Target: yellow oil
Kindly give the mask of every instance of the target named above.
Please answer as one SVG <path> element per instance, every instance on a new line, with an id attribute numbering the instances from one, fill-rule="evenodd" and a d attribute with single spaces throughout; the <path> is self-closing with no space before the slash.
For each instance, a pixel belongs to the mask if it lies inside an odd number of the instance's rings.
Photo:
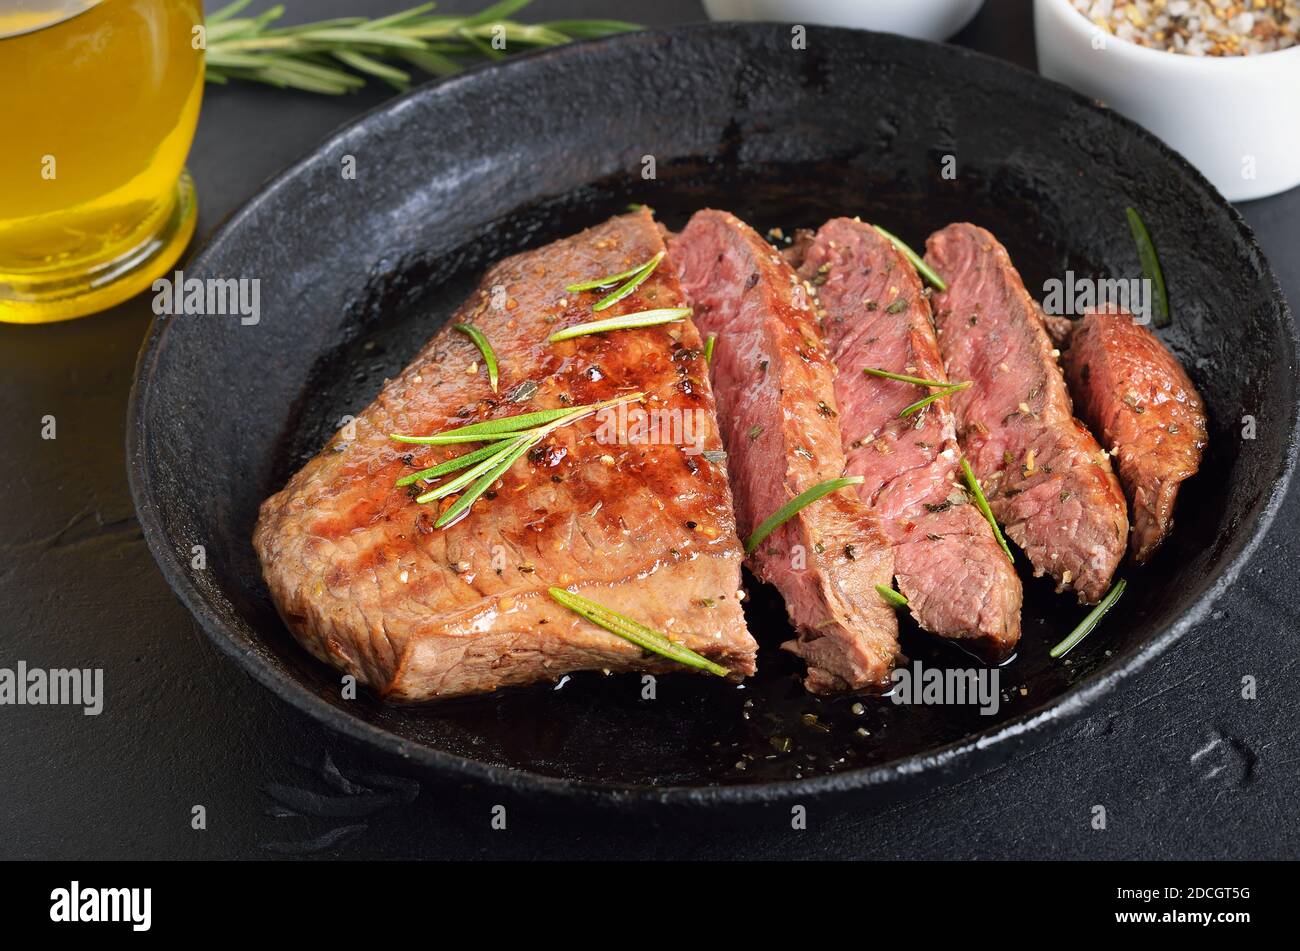
<path id="1" fill-rule="evenodd" d="M 193 28 L 202 22 L 201 2 L 191 0 L 0 0 L 0 320 L 29 323 L 65 319 L 104 309 L 144 289 L 175 262 L 193 234 L 195 212 L 193 188 L 183 168 L 198 118 L 203 86 L 203 58 Z"/>

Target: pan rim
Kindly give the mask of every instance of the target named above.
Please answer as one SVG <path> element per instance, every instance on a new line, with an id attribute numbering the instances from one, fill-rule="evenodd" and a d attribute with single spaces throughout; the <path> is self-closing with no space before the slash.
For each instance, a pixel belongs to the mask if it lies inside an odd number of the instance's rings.
<path id="1" fill-rule="evenodd" d="M 168 585 L 213 643 L 256 681 L 306 715 L 352 741 L 447 777 L 522 792 L 611 806 L 653 804 L 701 807 L 760 805 L 867 790 L 925 776 L 938 777 L 968 758 L 1045 738 L 1049 725 L 1067 725 L 1116 685 L 1139 672 L 1202 619 L 1235 580 L 1272 525 L 1295 471 L 1300 440 L 1300 402 L 1291 402 L 1286 439 L 1286 457 L 1253 521 L 1242 528 L 1249 536 L 1207 589 L 1168 627 L 1119 664 L 1093 672 L 1050 701 L 986 731 L 926 751 L 866 767 L 802 779 L 748 784 L 694 786 L 603 783 L 557 777 L 515 767 L 495 765 L 413 742 L 325 701 L 290 675 L 268 665 L 224 623 L 204 592 L 193 582 L 164 525 L 145 462 L 150 438 L 144 424 L 159 356 L 172 322 L 155 317 L 139 350 L 127 409 L 126 462 L 129 488 L 146 543 Z M 329 134 L 305 155 L 265 182 L 249 200 L 223 218 L 185 263 L 195 267 L 239 233 L 241 223 L 307 171 L 318 156 L 373 124 L 394 121 L 402 112 L 503 71 L 526 69 L 537 60 L 561 59 L 590 48 L 662 42 L 687 34 L 746 35 L 772 25 L 760 23 L 702 23 L 588 40 L 518 55 L 498 64 L 483 64 L 453 78 L 429 82 L 367 111 Z M 945 54 L 1021 75 L 1026 81 L 1045 84 L 1081 107 L 1099 113 L 1162 152 L 1173 165 L 1200 183 L 1229 213 L 1229 219 L 1265 275 L 1269 297 L 1278 304 L 1295 366 L 1300 348 L 1291 311 L 1272 268 L 1242 216 L 1188 161 L 1137 124 L 1064 86 L 1014 64 L 969 49 L 859 30 L 816 26 L 819 32 L 877 37 L 905 48 L 943 47 Z"/>

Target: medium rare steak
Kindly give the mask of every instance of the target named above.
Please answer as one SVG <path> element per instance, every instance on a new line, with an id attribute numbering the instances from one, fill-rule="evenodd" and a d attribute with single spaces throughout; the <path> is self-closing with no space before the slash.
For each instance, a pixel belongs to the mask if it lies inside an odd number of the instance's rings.
<path id="1" fill-rule="evenodd" d="M 870 368 L 946 383 L 947 379 L 933 328 L 929 302 L 915 269 L 891 242 L 862 221 L 840 217 L 827 222 L 805 250 L 800 274 L 815 288 L 821 311 L 821 326 L 838 372 L 834 382 L 848 473 L 866 477 L 859 490 L 893 545 L 896 578 L 919 625 L 935 634 L 959 640 L 995 662 L 1007 658 L 1020 637 L 1021 584 L 1010 561 L 993 536 L 991 528 L 962 489 L 955 419 L 947 396 L 904 418 L 901 411 L 933 392 L 927 388 L 868 375 L 863 369 Z"/>
<path id="2" fill-rule="evenodd" d="M 554 330 L 593 319 L 591 308 L 599 293 L 567 294 L 566 285 L 625 271 L 664 250 L 662 233 L 644 209 L 495 265 L 452 320 L 472 322 L 489 339 L 500 361 L 500 393 L 493 393 L 473 342 L 446 326 L 355 420 L 355 433 L 342 431 L 279 492 L 264 502 L 253 539 L 274 601 L 290 630 L 309 651 L 396 701 L 418 701 L 493 690 L 584 669 L 668 671 L 686 669 L 584 621 L 548 598 L 547 586 L 567 587 L 636 619 L 742 676 L 754 673 L 756 646 L 746 629 L 738 598 L 741 558 L 724 466 L 707 461 L 721 447 L 700 336 L 690 321 L 547 343 Z M 589 404 L 636 391 L 648 394 L 639 407 L 695 423 L 698 440 L 687 445 L 629 440 L 629 424 L 593 416 L 557 430 L 510 469 L 457 523 L 436 529 L 437 503 L 420 505 L 394 481 L 474 447 L 401 445 L 389 433 L 430 434 L 464 424 L 549 408 Z M 685 304 L 672 268 L 659 267 L 638 289 L 599 317 Z"/>
<path id="3" fill-rule="evenodd" d="M 808 296 L 792 268 L 759 235 L 729 213 L 708 210 L 697 213 L 669 246 L 702 332 L 718 334 L 711 367 L 742 539 L 793 497 L 820 482 L 845 474 L 833 382 L 834 368 L 819 338 Z M 807 661 L 806 687 L 816 692 L 884 686 L 898 650 L 896 617 L 874 589 L 877 584 L 889 585 L 893 574 L 891 550 L 869 513 L 849 488 L 806 506 L 763 542 L 747 562 L 759 579 L 774 584 L 783 596 L 799 638 L 782 646 Z"/>
<path id="4" fill-rule="evenodd" d="M 939 342 L 950 379 L 973 381 L 973 386 L 953 396 L 962 447 L 987 494 L 992 511 L 1006 532 L 1025 552 L 1038 575 L 1047 573 L 1057 580 L 1057 590 L 1073 589 L 1084 603 L 1096 602 L 1105 592 L 1127 544 L 1128 523 L 1124 498 L 1107 456 L 1087 429 L 1073 415 L 1071 402 L 1039 308 L 1027 292 L 1006 251 L 988 231 L 968 223 L 956 223 L 930 236 L 925 259 L 949 286 L 932 300 Z"/>
<path id="5" fill-rule="evenodd" d="M 1181 365 L 1148 328 L 1135 323 L 1131 314 L 1091 312 L 1075 324 L 1064 359 L 1067 382 L 1081 415 L 1117 457 L 1119 475 L 1132 505 L 1132 530 L 1128 549 L 1139 564 L 1149 558 L 1172 528 L 1174 503 L 1181 482 L 1197 472 L 1207 438 L 1207 423 L 1202 400 Z"/>

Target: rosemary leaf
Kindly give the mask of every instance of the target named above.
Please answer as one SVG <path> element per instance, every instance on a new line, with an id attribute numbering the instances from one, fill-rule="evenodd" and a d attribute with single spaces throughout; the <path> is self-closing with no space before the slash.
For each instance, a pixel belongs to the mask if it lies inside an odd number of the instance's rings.
<path id="1" fill-rule="evenodd" d="M 417 497 L 416 502 L 422 504 L 454 494 L 462 490 L 490 470 L 498 468 L 502 460 L 514 452 L 524 443 L 534 444 L 536 440 L 532 433 L 524 433 L 515 440 L 496 444 L 491 447 L 494 451 L 467 471 L 453 479 Z"/>
<path id="2" fill-rule="evenodd" d="M 660 251 L 632 276 L 628 281 L 592 306 L 593 312 L 598 312 L 606 309 L 631 294 L 638 287 L 652 274 L 664 257 L 665 251 Z"/>
<path id="3" fill-rule="evenodd" d="M 898 415 L 901 419 L 919 411 L 933 402 L 943 397 L 967 388 L 971 385 L 971 381 L 965 381 L 956 384 L 946 385 L 944 389 L 930 395 L 904 408 Z"/>
<path id="4" fill-rule="evenodd" d="M 389 438 L 399 442 L 420 445 L 448 445 L 473 442 L 507 440 L 520 434 L 518 431 L 507 431 L 487 433 L 454 431 L 427 436 L 414 436 L 402 434 L 390 434 Z"/>
<path id="5" fill-rule="evenodd" d="M 456 457 L 434 466 L 400 478 L 395 483 L 395 487 L 403 487 L 421 480 L 431 480 L 466 467 L 482 460 L 502 450 L 503 442 L 493 442 L 488 445 Z"/>
<path id="6" fill-rule="evenodd" d="M 874 230 L 891 242 L 894 246 L 913 266 L 924 279 L 941 291 L 947 291 L 947 285 L 942 279 L 921 257 L 899 238 L 877 225 L 873 225 Z"/>
<path id="7" fill-rule="evenodd" d="M 596 625 L 648 651 L 685 665 L 724 677 L 728 675 L 727 669 L 691 650 L 670 640 L 666 636 L 596 602 L 558 587 L 550 587 L 548 594 L 558 603 Z"/>
<path id="8" fill-rule="evenodd" d="M 913 376 L 894 373 L 877 368 L 868 367 L 863 370 L 865 374 L 885 379 L 928 387 L 948 388 L 969 386 L 969 382 L 958 383 L 935 381 Z"/>
<path id="9" fill-rule="evenodd" d="M 458 441 L 476 441 L 480 438 L 507 437 L 518 434 L 539 425 L 549 423 L 580 411 L 579 407 L 542 410 L 475 423 L 449 430 L 431 437 L 390 437 L 405 442 L 417 442 L 422 440 L 452 436 L 474 437 Z"/>
<path id="10" fill-rule="evenodd" d="M 890 606 L 896 609 L 902 609 L 908 607 L 909 603 L 907 598 L 900 593 L 889 587 L 884 585 L 877 584 L 875 588 L 878 593 L 885 602 Z"/>
<path id="11" fill-rule="evenodd" d="M 1153 323 L 1158 328 L 1170 326 L 1171 317 L 1165 283 L 1157 254 L 1143 220 L 1137 211 L 1131 207 L 1126 207 L 1126 215 L 1145 277 L 1152 283 L 1154 290 L 1155 313 Z"/>
<path id="12" fill-rule="evenodd" d="M 628 329 L 634 329 L 682 321 L 692 314 L 691 308 L 665 308 L 637 312 L 616 317 L 573 325 L 550 336 L 547 341 L 553 343 L 581 336 Z"/>
<path id="13" fill-rule="evenodd" d="M 571 284 L 565 287 L 565 291 L 574 293 L 607 288 L 636 275 L 653 261 L 657 262 L 655 258 L 649 261 L 643 262 L 623 272 L 588 281 Z M 655 257 L 662 258 L 662 252 Z"/>
<path id="14" fill-rule="evenodd" d="M 745 555 L 752 554 L 757 548 L 772 532 L 806 506 L 833 492 L 850 485 L 860 484 L 864 482 L 864 476 L 848 476 L 827 480 L 817 484 L 804 491 L 789 501 L 763 522 L 752 532 L 745 544 Z"/>
<path id="15" fill-rule="evenodd" d="M 519 440 L 512 449 L 505 453 L 496 466 L 467 488 L 447 510 L 442 513 L 434 523 L 434 528 L 444 528 L 457 521 L 487 489 L 503 476 L 516 461 L 537 442 L 539 437 L 533 437 Z"/>
<path id="16" fill-rule="evenodd" d="M 1002 532 L 995 519 L 982 489 L 969 464 L 967 459 L 963 457 L 960 464 L 964 479 L 978 509 L 988 522 L 998 543 L 1006 554 L 1009 560 L 1014 563 L 1014 559 Z"/>
<path id="17" fill-rule="evenodd" d="M 381 79 L 400 90 L 406 88 L 410 81 L 410 74 L 359 52 L 344 50 L 338 50 L 332 54 L 336 59 L 356 70 Z"/>
<path id="18" fill-rule="evenodd" d="M 452 326 L 468 336 L 480 351 L 487 369 L 491 388 L 495 394 L 498 390 L 498 362 L 494 351 L 486 337 L 479 329 L 469 324 L 460 323 Z"/>
<path id="19" fill-rule="evenodd" d="M 1069 635 L 1050 650 L 1049 655 L 1054 659 L 1058 659 L 1066 654 L 1087 636 L 1119 599 L 1126 589 L 1126 580 L 1120 579 Z"/>

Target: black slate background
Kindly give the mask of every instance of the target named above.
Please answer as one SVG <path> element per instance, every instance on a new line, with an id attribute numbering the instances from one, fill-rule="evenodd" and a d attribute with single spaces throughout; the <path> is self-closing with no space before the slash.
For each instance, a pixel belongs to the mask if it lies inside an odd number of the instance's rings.
<path id="1" fill-rule="evenodd" d="M 1008 766 L 890 805 L 864 799 L 812 805 L 807 831 L 793 832 L 785 809 L 704 820 L 627 818 L 446 786 L 345 744 L 272 697 L 212 649 L 159 577 L 135 521 L 124 474 L 123 420 L 135 356 L 151 317 L 146 297 L 72 324 L 0 328 L 0 666 L 104 667 L 107 701 L 98 718 L 57 707 L 0 707 L 0 858 L 217 858 L 278 856 L 498 858 L 623 857 L 1055 858 L 1294 857 L 1300 852 L 1297 634 L 1300 630 L 1300 586 L 1295 583 L 1300 486 L 1296 486 L 1236 588 L 1206 622 L 1069 730 Z M 200 195 L 200 238 L 256 191 L 262 181 L 314 146 L 329 130 L 389 96 L 378 87 L 339 101 L 263 88 L 209 88 L 190 162 Z M 1294 305 L 1300 302 L 1300 188 L 1279 197 L 1241 205 Z M 1028 0 L 992 0 L 956 41 L 1033 67 L 1032 26 Z M 524 19 L 607 15 L 658 25 L 704 19 L 698 0 L 537 0 Z M 411 0 L 290 0 L 298 19 L 399 10 Z M 491 831 L 489 810 L 499 801 L 509 806 L 509 831 Z M 1089 821 L 1097 803 L 1108 809 L 1107 829 L 1094 832 Z M 43 415 L 57 417 L 57 440 L 40 439 Z M 190 829 L 194 804 L 207 809 L 207 831 Z M 1258 680 L 1258 700 L 1240 698 L 1246 674 Z M 448 0 L 443 10 L 476 10 L 479 0 Z"/>

